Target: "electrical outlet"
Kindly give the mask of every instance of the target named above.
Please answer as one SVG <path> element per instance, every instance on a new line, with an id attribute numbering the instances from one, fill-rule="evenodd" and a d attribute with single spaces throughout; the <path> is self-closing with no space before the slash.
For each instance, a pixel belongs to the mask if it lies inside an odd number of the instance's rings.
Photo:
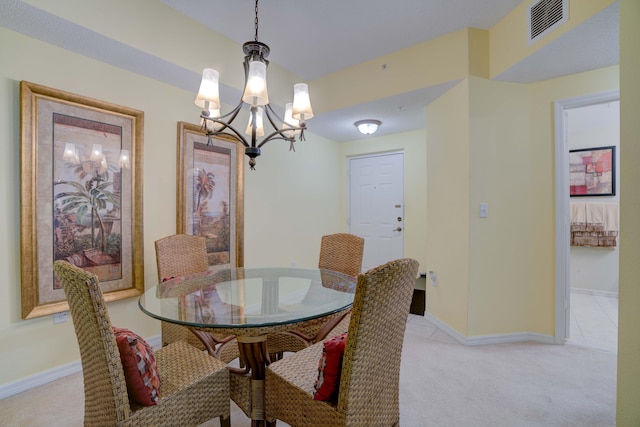
<path id="1" fill-rule="evenodd" d="M 68 321 L 69 319 L 69 313 L 70 312 L 66 311 L 64 312 L 54 313 L 53 318 L 53 320 L 54 324 L 63 323 Z"/>
<path id="2" fill-rule="evenodd" d="M 432 286 L 437 286 L 437 273 L 434 271 L 430 271 L 429 270 L 428 275 L 432 283 Z"/>

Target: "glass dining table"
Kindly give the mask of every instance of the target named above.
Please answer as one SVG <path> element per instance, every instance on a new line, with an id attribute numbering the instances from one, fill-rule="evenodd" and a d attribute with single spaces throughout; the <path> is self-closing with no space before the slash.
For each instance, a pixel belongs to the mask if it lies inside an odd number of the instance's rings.
<path id="1" fill-rule="evenodd" d="M 264 388 L 265 368 L 270 362 L 266 338 L 269 333 L 297 331 L 310 323 L 326 318 L 328 323 L 341 317 L 352 306 L 357 278 L 333 271 L 314 268 L 231 268 L 214 270 L 185 276 L 172 278 L 146 290 L 139 300 L 139 307 L 145 314 L 160 320 L 185 326 L 195 331 L 213 332 L 219 335 L 236 335 L 242 369 L 229 367 L 233 374 L 250 377 L 250 414 L 253 426 L 264 426 Z"/>

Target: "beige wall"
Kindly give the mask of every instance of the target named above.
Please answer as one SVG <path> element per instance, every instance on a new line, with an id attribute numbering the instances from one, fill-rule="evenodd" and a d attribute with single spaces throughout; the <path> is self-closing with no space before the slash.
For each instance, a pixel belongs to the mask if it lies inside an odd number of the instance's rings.
<path id="1" fill-rule="evenodd" d="M 468 75 L 470 67 L 468 49 L 470 42 L 477 46 L 483 44 L 487 38 L 483 32 L 464 29 L 364 62 L 316 79 L 312 82 L 314 90 L 314 109 L 320 113 L 343 108 L 407 92 L 461 79 Z M 474 71 L 482 68 L 476 60 Z"/>
<path id="2" fill-rule="evenodd" d="M 555 100 L 612 90 L 618 87 L 618 66 L 532 84 L 515 84 L 470 77 L 442 96 L 427 107 L 427 268 L 438 274 L 438 287 L 427 286 L 427 312 L 468 338 L 500 334 L 535 333 L 550 337 L 555 333 L 555 234 L 553 104 Z M 479 218 L 479 203 L 489 203 L 489 218 Z"/>
<path id="3" fill-rule="evenodd" d="M 342 169 L 340 160 L 340 145 L 332 141 L 310 134 L 305 142 L 295 142 L 295 152 L 289 152 L 289 143 L 284 141 L 273 141 L 264 146 L 255 171 L 245 170 L 245 215 L 247 220 L 245 226 L 245 263 L 250 266 L 289 265 L 315 267 L 318 263 L 321 235 L 344 231 L 343 210 L 337 189 L 341 186 Z M 314 127 L 311 120 L 308 127 Z"/>
<path id="4" fill-rule="evenodd" d="M 0 142 L 0 234 L 0 318 L 0 367 L 0 385 L 78 360 L 79 354 L 71 322 L 53 325 L 52 316 L 21 321 L 20 290 L 20 198 L 20 147 L 19 82 L 23 80 L 141 110 L 145 112 L 144 155 L 144 209 L 145 285 L 150 287 L 157 280 L 153 241 L 175 232 L 176 150 L 177 121 L 197 122 L 198 109 L 193 105 L 194 94 L 167 85 L 87 58 L 5 29 L 0 27 L 0 51 L 4 57 L 0 64 Z M 341 229 L 342 204 L 335 190 L 340 185 L 338 144 L 309 133 L 306 142 L 298 144 L 295 153 L 288 153 L 288 144 L 278 141 L 266 144 L 255 171 L 246 170 L 245 265 L 317 265 L 320 236 L 327 232 Z M 159 334 L 159 324 L 141 313 L 134 298 L 108 304 L 114 325 L 128 326 L 145 337 Z"/>
<path id="5" fill-rule="evenodd" d="M 532 149 L 530 135 L 530 106 L 528 96 L 528 85 L 498 82 L 472 77 L 470 81 L 470 136 L 469 140 L 470 160 L 470 194 L 469 198 L 470 258 L 468 336 L 511 333 L 529 331 L 527 299 L 528 291 L 531 287 L 531 254 L 528 244 L 536 230 L 531 227 L 533 214 L 529 193 L 537 184 L 533 177 L 529 160 Z M 489 218 L 479 218 L 479 203 L 487 203 L 489 208 Z"/>
<path id="6" fill-rule="evenodd" d="M 469 80 L 465 79 L 460 83 L 429 105 L 426 110 L 427 126 L 427 232 L 426 246 L 427 262 L 423 270 L 434 271 L 437 275 L 437 287 L 427 285 L 426 309 L 429 314 L 437 318 L 464 335 L 468 333 L 468 319 L 470 258 L 469 233 L 470 156 L 469 137 L 470 128 L 469 109 Z"/>
<path id="7" fill-rule="evenodd" d="M 620 240 L 619 326 L 618 341 L 617 421 L 617 425 L 623 427 L 640 426 L 640 406 L 637 401 L 640 394 L 640 336 L 637 329 L 640 324 L 640 282 L 640 265 L 638 258 L 640 251 L 640 192 L 630 190 L 635 188 L 640 180 L 640 144 L 638 138 L 640 134 L 640 82 L 638 78 L 640 74 L 640 56 L 637 49 L 640 44 L 640 2 L 636 0 L 620 0 L 620 47 L 621 51 L 620 70 L 621 110 L 621 152 L 625 153 L 621 160 L 621 185 L 627 189 L 621 202 L 621 229 L 624 228 L 626 238 Z"/>

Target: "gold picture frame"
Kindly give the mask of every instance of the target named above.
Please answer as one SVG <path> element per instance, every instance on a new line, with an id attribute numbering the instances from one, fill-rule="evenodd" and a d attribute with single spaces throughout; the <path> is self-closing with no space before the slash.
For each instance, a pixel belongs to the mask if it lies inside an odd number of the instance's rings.
<path id="1" fill-rule="evenodd" d="M 177 169 L 177 233 L 204 236 L 207 242 L 208 261 L 210 266 L 223 267 L 243 267 L 244 261 L 244 146 L 229 136 L 222 135 L 209 138 L 202 130 L 200 126 L 184 122 L 178 122 Z"/>
<path id="2" fill-rule="evenodd" d="M 63 259 L 98 275 L 106 302 L 137 296 L 144 292 L 142 182 L 142 163 L 144 112 L 28 82 L 21 81 L 21 271 L 22 319 L 29 319 L 69 310 L 64 292 L 53 273 L 53 261 Z"/>

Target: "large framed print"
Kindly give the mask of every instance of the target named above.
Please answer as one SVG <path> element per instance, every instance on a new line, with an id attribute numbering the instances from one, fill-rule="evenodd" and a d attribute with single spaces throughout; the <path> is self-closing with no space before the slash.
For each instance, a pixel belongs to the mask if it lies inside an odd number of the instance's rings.
<path id="1" fill-rule="evenodd" d="M 583 149 L 570 150 L 570 197 L 614 196 L 616 192 L 615 146 L 600 147 Z"/>
<path id="2" fill-rule="evenodd" d="M 144 291 L 143 265 L 142 158 L 144 115 L 141 111 L 22 81 L 20 85 L 21 97 L 21 260 L 22 318 L 27 319 L 69 310 L 65 294 L 52 269 L 54 260 L 65 260 L 98 276 L 106 302 L 140 295 Z"/>
<path id="3" fill-rule="evenodd" d="M 209 265 L 214 267 L 242 267 L 244 260 L 244 193 L 244 146 L 232 138 L 225 135 L 209 137 L 196 125 L 178 121 L 177 186 L 177 233 L 201 236 L 205 237 Z"/>

